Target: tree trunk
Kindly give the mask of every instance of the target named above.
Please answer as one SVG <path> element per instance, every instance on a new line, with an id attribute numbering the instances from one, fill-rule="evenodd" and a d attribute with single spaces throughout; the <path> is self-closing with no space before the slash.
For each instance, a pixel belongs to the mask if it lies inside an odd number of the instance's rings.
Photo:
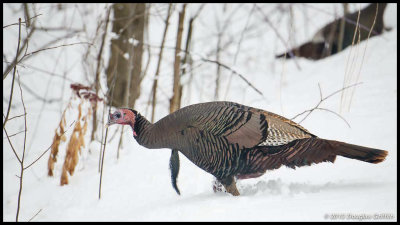
<path id="1" fill-rule="evenodd" d="M 159 70 L 160 70 L 163 53 L 165 40 L 169 25 L 169 21 L 172 9 L 172 3 L 170 3 L 168 8 L 167 17 L 165 21 L 165 26 L 163 34 L 163 36 L 160 49 L 158 62 L 156 70 L 155 77 L 153 84 L 152 91 L 152 107 L 151 118 L 151 122 L 154 122 L 155 115 L 155 111 L 157 96 L 157 89 L 159 74 Z"/>
<path id="2" fill-rule="evenodd" d="M 112 31 L 119 36 L 115 39 L 111 40 L 111 55 L 106 73 L 107 73 L 107 84 L 109 88 L 111 86 L 114 64 L 117 64 L 116 79 L 115 83 L 114 96 L 110 103 L 112 106 L 119 107 L 128 107 L 133 108 L 136 100 L 140 94 L 140 86 L 142 67 L 143 44 L 146 12 L 146 7 L 145 3 L 123 3 L 117 3 L 113 5 L 114 18 Z"/>
<path id="3" fill-rule="evenodd" d="M 171 113 L 175 111 L 180 108 L 180 104 L 181 98 L 182 87 L 180 84 L 180 72 L 181 56 L 180 58 L 181 47 L 183 28 L 183 23 L 184 21 L 186 4 L 183 4 L 183 6 L 182 10 L 179 14 L 179 20 L 178 25 L 177 38 L 175 52 L 174 72 L 173 85 L 173 95 L 171 99 L 170 100 L 170 111 Z"/>

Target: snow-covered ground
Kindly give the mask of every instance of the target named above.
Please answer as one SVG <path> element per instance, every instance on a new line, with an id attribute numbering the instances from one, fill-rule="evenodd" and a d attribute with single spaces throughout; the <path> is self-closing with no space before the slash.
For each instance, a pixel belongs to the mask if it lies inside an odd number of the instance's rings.
<path id="1" fill-rule="evenodd" d="M 352 61 L 351 55 L 358 51 L 358 56 L 351 66 L 353 75 L 359 73 L 359 85 L 355 87 L 350 110 L 341 110 L 341 93 L 333 96 L 322 103 L 321 107 L 339 113 L 350 124 L 351 128 L 339 117 L 327 111 L 315 111 L 300 124 L 321 138 L 338 140 L 350 143 L 387 150 L 389 154 L 385 161 L 379 164 L 371 164 L 338 156 L 335 163 L 322 163 L 294 170 L 286 167 L 271 171 L 258 178 L 238 181 L 239 197 L 224 193 L 214 193 L 212 189 L 213 176 L 200 169 L 180 154 L 181 165 L 178 180 L 181 196 L 176 194 L 170 183 L 169 158 L 170 149 L 149 150 L 137 144 L 132 137 L 132 132 L 125 128 L 123 147 L 117 160 L 118 137 L 107 144 L 102 186 L 102 198 L 98 200 L 99 184 L 98 164 L 100 144 L 96 142 L 90 143 L 83 149 L 75 174 L 69 178 L 69 184 L 61 187 L 59 182 L 66 144 L 61 145 L 54 177 L 47 177 L 47 154 L 24 173 L 20 221 L 29 220 L 40 210 L 32 221 L 330 221 L 341 220 L 350 221 L 371 220 L 397 221 L 397 4 L 390 4 L 386 10 L 385 22 L 392 30 L 362 43 L 357 47 L 345 49 L 342 53 L 316 62 L 298 58 L 299 70 L 293 60 L 282 60 L 271 62 L 273 55 L 265 56 L 266 62 L 257 57 L 275 41 L 244 43 L 246 51 L 254 49 L 255 62 L 242 63 L 246 58 L 238 59 L 238 64 L 232 67 L 241 73 L 265 95 L 264 100 L 235 75 L 228 96 L 219 100 L 229 100 L 274 112 L 289 118 L 315 106 L 320 98 L 319 83 L 324 97 L 342 88 L 347 63 Z M 41 112 L 41 102 L 34 99 L 26 90 L 23 98 L 27 99 L 28 121 L 27 154 L 26 159 L 29 164 L 50 145 L 61 114 L 61 107 L 59 103 L 48 104 Z M 17 206 L 19 165 L 7 141 L 3 137 L 3 221 L 14 221 Z M 28 68 L 21 68 L 21 81 L 44 95 L 47 82 L 54 82 L 50 97 L 59 97 L 59 91 L 62 81 L 49 81 L 51 76 L 42 76 Z M 204 93 L 191 93 L 192 98 L 184 101 L 184 105 L 213 100 L 214 92 L 208 85 L 214 83 L 215 66 L 197 73 L 209 74 L 197 79 Z M 168 96 L 160 96 L 162 103 L 157 112 L 157 119 L 167 115 L 169 91 L 171 86 L 171 58 L 162 65 L 169 68 L 159 84 Z M 68 54 L 61 58 L 60 68 L 54 69 L 55 73 L 64 71 L 82 55 L 78 45 L 64 49 Z M 144 113 L 153 76 L 148 75 L 143 82 L 142 94 L 138 101 L 136 109 Z M 14 52 L 16 48 L 15 27 L 11 36 L 3 29 L 3 43 L 4 53 Z M 223 5 L 217 5 L 209 8 L 205 7 L 198 28 L 203 26 L 220 11 L 213 9 Z M 23 117 L 9 121 L 6 126 L 8 133 L 14 133 L 23 130 Z M 16 22 L 19 17 L 3 7 L 4 17 L 3 26 Z M 18 85 L 14 97 L 15 106 L 10 117 L 22 114 Z M 51 62 L 44 56 L 26 63 L 52 69 Z M 77 65 L 68 73 L 74 81 L 84 81 Z M 11 138 L 19 154 L 22 148 L 23 133 Z M 3 82 L 3 97 L 9 95 L 11 81 L 10 75 Z M 162 21 L 152 21 L 153 29 L 149 33 L 160 33 L 163 28 Z M 160 44 L 160 35 L 151 35 L 150 42 Z M 231 72 L 226 72 L 221 83 L 225 88 Z M 46 7 L 41 6 L 42 23 L 46 22 Z M 169 45 L 173 46 L 175 28 L 171 28 Z M 40 128 L 33 134 L 36 122 L 40 119 Z M 233 60 L 224 55 L 225 62 L 229 65 Z M 246 20 L 242 19 L 237 27 L 243 28 Z M 117 126 L 111 126 L 109 135 L 116 131 Z M 274 64 L 274 72 L 265 68 Z M 207 37 L 203 32 L 198 32 L 199 37 Z M 8 102 L 3 101 L 3 114 Z M 193 50 L 201 53 L 201 45 Z M 177 19 L 175 14 L 171 19 L 176 23 Z M 97 12 L 105 8 L 97 6 Z M 252 22 L 256 21 L 257 16 L 253 16 Z M 278 51 L 285 51 L 282 45 Z M 65 96 L 64 103 L 69 99 Z M 61 21 L 66 19 L 54 18 Z M 41 41 L 36 40 L 32 45 Z"/>

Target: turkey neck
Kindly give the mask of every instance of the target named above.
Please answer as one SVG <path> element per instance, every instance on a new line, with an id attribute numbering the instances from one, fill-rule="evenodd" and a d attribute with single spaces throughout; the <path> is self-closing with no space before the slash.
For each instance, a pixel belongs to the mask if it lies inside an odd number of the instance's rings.
<path id="1" fill-rule="evenodd" d="M 132 130 L 138 135 L 134 137 L 139 144 L 147 148 L 151 149 L 160 148 L 164 148 L 168 147 L 163 144 L 160 140 L 164 140 L 165 133 L 161 129 L 157 129 L 157 126 L 149 121 L 143 116 L 138 113 L 137 113 L 135 122 L 133 127 L 131 123 Z"/>
<path id="2" fill-rule="evenodd" d="M 138 113 L 136 115 L 135 122 L 130 124 L 132 128 L 134 133 L 136 133 L 136 137 L 134 134 L 134 137 L 139 144 L 147 148 L 152 148 L 154 145 L 154 136 L 152 131 L 153 131 L 154 124 L 149 121 L 144 117 Z"/>

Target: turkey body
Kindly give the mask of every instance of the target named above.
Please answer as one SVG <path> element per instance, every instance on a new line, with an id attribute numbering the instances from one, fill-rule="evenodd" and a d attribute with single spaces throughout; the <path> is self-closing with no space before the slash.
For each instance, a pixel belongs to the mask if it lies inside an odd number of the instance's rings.
<path id="1" fill-rule="evenodd" d="M 178 150 L 196 165 L 214 176 L 222 183 L 227 191 L 234 195 L 239 195 L 234 179 L 254 178 L 262 175 L 268 170 L 276 169 L 283 165 L 293 168 L 326 161 L 334 162 L 337 155 L 373 163 L 382 162 L 387 155 L 386 151 L 349 144 L 337 141 L 321 139 L 314 135 L 298 124 L 279 115 L 262 110 L 231 102 L 207 102 L 188 106 L 178 110 L 153 124 L 134 110 L 136 120 L 132 128 L 136 134 L 135 138 L 138 143 L 148 148 L 169 148 L 173 150 L 170 164 L 172 176 L 172 182 L 175 189 L 179 194 L 176 184 L 176 180 L 179 170 Z"/>

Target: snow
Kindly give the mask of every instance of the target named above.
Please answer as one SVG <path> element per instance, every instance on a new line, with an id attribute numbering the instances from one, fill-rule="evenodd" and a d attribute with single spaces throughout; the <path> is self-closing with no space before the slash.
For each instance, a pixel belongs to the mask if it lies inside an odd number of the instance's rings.
<path id="1" fill-rule="evenodd" d="M 315 111 L 300 124 L 319 137 L 387 150 L 389 154 L 385 161 L 379 164 L 371 164 L 338 156 L 335 163 L 324 163 L 293 169 L 282 167 L 257 178 L 238 181 L 237 186 L 242 196 L 235 197 L 225 193 L 214 193 L 212 189 L 213 176 L 200 169 L 180 154 L 181 163 L 178 184 L 181 194 L 177 195 L 170 182 L 169 159 L 171 153 L 169 149 L 149 150 L 137 144 L 128 128 L 123 129 L 123 146 L 117 159 L 117 149 L 121 127 L 114 125 L 109 128 L 108 139 L 117 131 L 115 138 L 107 142 L 102 180 L 101 199 L 99 199 L 99 154 L 101 146 L 99 142 L 89 142 L 90 137 L 85 138 L 86 145 L 82 152 L 74 175 L 69 177 L 69 185 L 60 186 L 61 170 L 67 143 L 61 144 L 54 177 L 47 177 L 48 153 L 34 165 L 25 171 L 21 201 L 20 221 L 28 221 L 40 210 L 32 221 L 338 221 L 397 221 L 397 4 L 390 4 L 385 13 L 385 22 L 392 30 L 362 43 L 353 49 L 348 48 L 339 54 L 319 61 L 298 60 L 300 71 L 293 60 L 273 60 L 273 52 L 284 52 L 284 45 L 278 41 L 268 26 L 257 24 L 269 30 L 257 37 L 242 43 L 243 54 L 239 54 L 237 64 L 232 64 L 236 45 L 230 46 L 222 56 L 222 62 L 244 75 L 255 87 L 263 92 L 264 98 L 250 88 L 237 76 L 233 74 L 228 96 L 224 98 L 231 72 L 224 70 L 221 82 L 220 100 L 227 100 L 267 110 L 289 118 L 315 106 L 320 100 L 319 84 L 324 97 L 342 88 L 347 61 L 357 48 L 359 53 L 351 67 L 353 76 L 360 74 L 358 82 L 363 82 L 355 87 L 350 109 L 341 108 L 341 93 L 333 96 L 322 103 L 320 107 L 339 113 L 350 125 L 350 129 L 340 117 L 326 111 Z M 50 145 L 62 111 L 68 101 L 69 95 L 62 96 L 63 102 L 48 103 L 45 107 L 23 88 L 28 110 L 28 128 L 26 162 L 31 163 Z M 34 57 L 23 63 L 37 66 L 61 75 L 66 72 L 70 79 L 88 84 L 87 72 L 78 66 L 85 51 L 82 46 L 71 46 L 58 51 L 49 51 L 39 57 Z M 3 221 L 15 221 L 19 184 L 20 167 L 7 141 L 3 137 Z M 196 23 L 194 53 L 210 59 L 208 51 L 216 47 L 215 40 L 208 37 L 216 32 L 215 23 L 216 15 L 222 12 L 222 4 L 211 6 L 205 6 Z M 199 66 L 191 89 L 184 89 L 182 103 L 186 105 L 213 100 L 216 65 Z M 62 84 L 68 94 L 68 84 L 59 79 L 43 75 L 27 66 L 19 69 L 21 81 L 44 96 L 48 87 L 48 98 L 60 97 Z M 174 50 L 166 51 L 159 78 L 160 92 L 156 118 L 161 118 L 168 113 L 168 100 L 171 96 L 173 55 Z M 153 59 L 148 74 L 143 81 L 143 85 L 136 109 L 144 115 L 152 83 L 157 60 Z M 39 17 L 42 25 L 47 23 L 50 17 L 53 24 L 61 23 L 67 18 L 81 14 L 71 5 L 64 17 L 51 17 L 49 4 L 41 4 L 38 8 L 43 15 Z M 3 29 L 3 53 L 11 59 L 16 48 L 17 26 Z M 233 21 L 238 24 L 227 29 L 236 30 L 236 34 L 244 28 L 248 10 L 239 10 Z M 22 114 L 19 89 L 16 85 L 10 117 Z M 7 122 L 6 129 L 9 134 L 23 130 L 23 117 Z M 171 18 L 171 25 L 166 46 L 173 46 L 176 33 L 177 11 Z M 309 39 L 323 21 L 328 21 L 331 17 L 309 10 L 309 14 L 315 13 L 317 25 L 309 27 Z M 15 15 L 8 7 L 4 6 L 3 26 L 14 23 L 20 15 Z M 151 21 L 149 34 L 162 32 L 164 26 L 161 17 Z M 22 154 L 23 133 L 11 138 L 18 154 Z M 3 82 L 3 97 L 8 99 L 11 82 L 11 73 Z M 83 8 L 93 9 L 95 15 L 105 15 L 104 5 L 89 6 Z M 88 30 L 86 35 L 91 37 L 97 25 L 96 21 L 87 24 Z M 149 42 L 157 46 L 160 42 L 160 35 L 149 35 Z M 32 51 L 41 47 L 40 37 L 29 46 Z M 262 20 L 255 12 L 251 18 L 252 24 Z M 73 27 L 80 27 L 79 18 L 68 22 Z M 72 113 L 66 120 L 69 125 L 77 116 Z M 57 64 L 59 68 L 52 68 L 58 56 L 61 63 Z M 234 10 L 235 4 L 228 4 L 227 10 Z M 3 115 L 7 106 L 8 101 L 3 101 Z M 302 31 L 297 41 L 306 39 Z M 151 52 L 158 58 L 158 48 Z M 243 9 L 251 10 L 251 5 L 244 5 Z M 165 10 L 167 5 L 154 4 Z M 102 138 L 100 125 L 97 139 Z M 195 14 L 197 7 L 193 7 L 190 12 Z M 36 123 L 41 127 L 35 132 Z M 71 126 L 67 136 L 73 131 Z M 301 116 L 294 121 L 300 122 Z M 104 57 L 108 57 L 108 48 Z"/>
<path id="2" fill-rule="evenodd" d="M 133 38 L 129 38 L 128 41 L 130 43 L 134 45 L 135 46 L 137 46 L 139 43 L 139 41 Z"/>

